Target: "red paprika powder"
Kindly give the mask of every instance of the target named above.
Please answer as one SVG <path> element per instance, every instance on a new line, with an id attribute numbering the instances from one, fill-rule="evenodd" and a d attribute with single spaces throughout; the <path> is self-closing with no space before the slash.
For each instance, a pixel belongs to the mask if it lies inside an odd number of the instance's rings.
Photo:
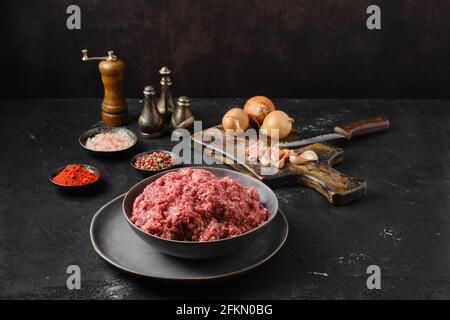
<path id="1" fill-rule="evenodd" d="M 57 184 L 67 186 L 80 186 L 90 184 L 98 180 L 99 176 L 96 174 L 80 165 L 68 165 L 57 175 L 51 180 Z"/>

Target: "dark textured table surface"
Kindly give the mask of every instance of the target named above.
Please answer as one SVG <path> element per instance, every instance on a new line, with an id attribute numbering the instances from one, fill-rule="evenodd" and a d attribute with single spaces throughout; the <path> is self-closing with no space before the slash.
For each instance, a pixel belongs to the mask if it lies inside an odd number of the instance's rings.
<path id="1" fill-rule="evenodd" d="M 290 234 L 286 245 L 271 261 L 250 273 L 235 279 L 213 283 L 186 285 L 144 280 L 122 273 L 107 264 L 97 256 L 90 243 L 89 226 L 94 213 L 105 203 L 125 192 L 142 178 L 128 165 L 129 155 L 113 159 L 93 157 L 78 145 L 78 135 L 98 122 L 99 100 L 51 100 L 1 101 L 0 134 L 1 143 L 0 220 L 0 298 L 153 298 L 212 298 L 325 299 L 430 298 L 450 298 L 450 171 L 448 163 L 450 159 L 450 101 L 314 100 L 276 100 L 277 105 L 296 118 L 296 127 L 312 134 L 326 132 L 336 125 L 360 118 L 383 114 L 391 118 L 392 126 L 387 133 L 338 144 L 345 149 L 345 161 L 337 167 L 345 173 L 368 180 L 368 196 L 348 206 L 334 207 L 315 191 L 299 187 L 275 189 L 290 224 Z M 103 172 L 103 186 L 92 195 L 63 194 L 48 181 L 48 174 L 55 168 L 74 162 L 91 163 Z M 193 109 L 197 118 L 203 120 L 205 127 L 216 124 L 228 106 L 242 102 L 236 99 L 218 100 L 193 99 Z M 82 289 L 70 291 L 66 288 L 66 268 L 73 264 L 81 266 Z M 379 265 L 382 273 L 382 290 L 369 291 L 366 286 L 368 265 Z M 141 141 L 137 149 L 169 148 L 173 144 L 167 136 L 157 140 Z M 134 124 L 140 108 L 138 100 L 130 100 L 129 104 Z"/>

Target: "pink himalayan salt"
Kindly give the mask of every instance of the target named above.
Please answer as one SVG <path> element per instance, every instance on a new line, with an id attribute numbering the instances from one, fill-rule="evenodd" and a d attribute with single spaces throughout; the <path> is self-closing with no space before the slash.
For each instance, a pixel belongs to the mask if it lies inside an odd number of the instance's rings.
<path id="1" fill-rule="evenodd" d="M 117 132 L 100 133 L 91 138 L 88 138 L 86 145 L 87 148 L 96 151 L 118 151 L 126 149 L 130 147 L 133 143 L 133 139 L 124 131 L 115 131 Z"/>

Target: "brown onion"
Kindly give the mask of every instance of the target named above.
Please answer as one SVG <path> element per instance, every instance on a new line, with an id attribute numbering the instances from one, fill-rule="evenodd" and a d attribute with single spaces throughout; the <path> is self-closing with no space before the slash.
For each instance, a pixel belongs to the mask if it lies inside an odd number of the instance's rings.
<path id="1" fill-rule="evenodd" d="M 281 139 L 286 138 L 292 130 L 294 120 L 288 116 L 285 112 L 281 111 L 274 111 L 267 115 L 261 127 L 261 131 L 267 136 L 272 137 L 276 134 L 276 130 L 278 130 L 278 138 Z"/>
<path id="2" fill-rule="evenodd" d="M 234 131 L 239 130 L 246 131 L 249 125 L 249 120 L 248 116 L 243 109 L 237 108 L 232 108 L 223 116 L 222 121 L 222 125 L 223 129 L 228 130 L 232 130 Z"/>
<path id="3" fill-rule="evenodd" d="M 265 118 L 270 112 L 275 111 L 275 106 L 271 100 L 266 97 L 262 96 L 256 96 L 249 99 L 246 103 L 244 107 L 244 111 L 248 114 L 249 118 L 255 121 L 258 126 L 261 126 Z"/>

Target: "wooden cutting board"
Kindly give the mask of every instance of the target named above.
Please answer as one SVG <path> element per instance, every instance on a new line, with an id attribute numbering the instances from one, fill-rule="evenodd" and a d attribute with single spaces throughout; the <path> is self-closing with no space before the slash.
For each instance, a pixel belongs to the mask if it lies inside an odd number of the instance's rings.
<path id="1" fill-rule="evenodd" d="M 344 153 L 343 149 L 337 147 L 326 143 L 318 143 L 294 149 L 296 152 L 301 153 L 308 150 L 312 150 L 319 156 L 319 163 L 309 163 L 302 165 L 296 165 L 288 163 L 274 175 L 261 175 L 261 164 L 238 163 L 223 155 L 223 149 L 218 148 L 210 143 L 203 141 L 202 136 L 210 128 L 192 135 L 193 142 L 201 146 L 206 154 L 223 162 L 236 170 L 254 177 L 272 187 L 290 186 L 294 185 L 305 186 L 314 189 L 324 196 L 331 203 L 335 205 L 344 205 L 366 196 L 367 185 L 365 181 L 354 177 L 349 176 L 332 168 L 344 160 Z M 244 138 L 239 138 L 227 136 L 221 126 L 216 126 L 222 132 L 224 140 L 234 139 L 234 144 L 245 143 Z M 298 131 L 293 131 L 286 140 L 292 141 L 301 139 L 303 134 Z"/>

